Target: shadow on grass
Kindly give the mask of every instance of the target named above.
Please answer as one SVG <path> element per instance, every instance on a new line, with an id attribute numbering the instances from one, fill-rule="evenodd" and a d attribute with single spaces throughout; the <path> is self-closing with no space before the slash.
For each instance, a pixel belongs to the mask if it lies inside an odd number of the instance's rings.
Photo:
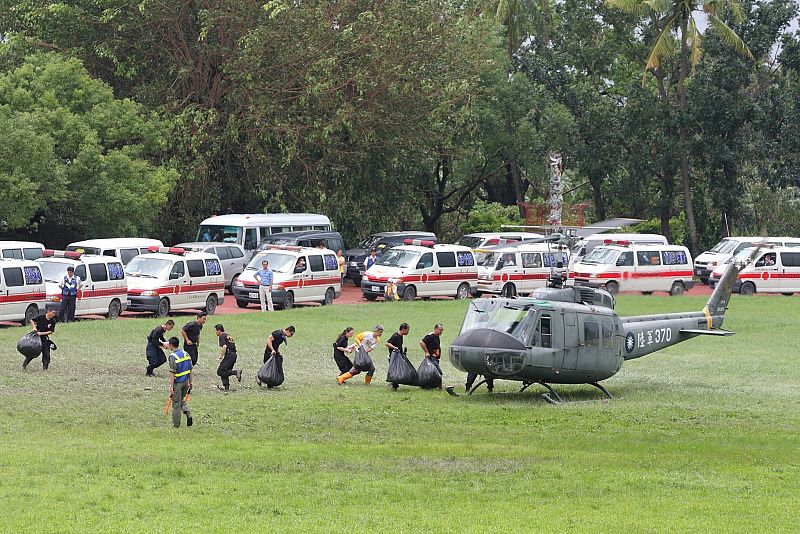
<path id="1" fill-rule="evenodd" d="M 645 386 L 636 386 L 624 385 L 614 388 L 608 388 L 614 399 L 609 399 L 598 389 L 588 385 L 566 385 L 550 384 L 567 403 L 580 402 L 595 402 L 599 403 L 612 402 L 616 400 L 623 400 L 627 394 L 631 394 L 635 391 L 640 392 L 644 389 L 650 389 Z M 515 391 L 505 391 L 489 393 L 483 385 L 470 396 L 463 395 L 462 397 L 473 402 L 497 404 L 518 404 L 523 402 L 533 404 L 550 405 L 541 395 L 550 392 L 543 386 L 534 384 L 523 392 Z M 657 395 L 659 390 L 653 388 L 653 394 Z"/>

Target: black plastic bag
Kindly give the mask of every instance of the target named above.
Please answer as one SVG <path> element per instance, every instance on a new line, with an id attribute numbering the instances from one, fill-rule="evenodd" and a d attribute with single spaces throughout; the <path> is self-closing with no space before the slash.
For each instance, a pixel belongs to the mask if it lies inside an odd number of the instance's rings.
<path id="1" fill-rule="evenodd" d="M 432 357 L 429 356 L 425 358 L 417 370 L 418 380 L 418 385 L 424 389 L 432 389 L 439 388 L 442 384 L 442 375 L 436 366 L 432 361 Z"/>
<path id="2" fill-rule="evenodd" d="M 390 357 L 386 381 L 391 383 L 414 386 L 418 384 L 418 380 L 417 371 L 404 354 L 402 354 L 397 350 L 393 350 Z"/>
<path id="3" fill-rule="evenodd" d="M 280 385 L 284 382 L 284 373 L 282 365 L 282 355 L 272 355 L 262 366 L 257 375 L 260 382 L 268 387 L 276 387 Z"/>
<path id="4" fill-rule="evenodd" d="M 42 352 L 42 341 L 40 336 L 34 332 L 30 332 L 22 337 L 17 345 L 17 349 L 21 354 L 27 358 L 35 358 L 40 356 Z"/>
<path id="5" fill-rule="evenodd" d="M 355 358 L 353 362 L 353 366 L 358 370 L 363 372 L 368 371 L 374 369 L 374 365 L 372 360 L 363 345 L 362 345 L 357 348 Z"/>

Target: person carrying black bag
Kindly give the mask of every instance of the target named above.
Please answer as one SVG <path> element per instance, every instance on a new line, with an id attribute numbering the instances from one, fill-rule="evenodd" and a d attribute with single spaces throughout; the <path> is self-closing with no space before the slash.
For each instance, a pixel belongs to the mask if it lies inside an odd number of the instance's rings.
<path id="1" fill-rule="evenodd" d="M 408 324 L 404 322 L 400 324 L 398 331 L 391 336 L 385 345 L 387 347 L 389 354 L 389 359 L 391 362 L 391 356 L 393 351 L 396 350 L 405 356 L 405 352 L 403 348 L 403 337 L 409 333 L 410 329 Z M 392 390 L 397 390 L 400 384 L 392 382 L 390 386 Z"/>
<path id="2" fill-rule="evenodd" d="M 349 371 L 353 365 L 351 360 L 345 355 L 353 352 L 354 346 L 350 344 L 349 340 L 354 336 L 354 328 L 350 325 L 339 335 L 333 346 L 334 353 L 333 354 L 334 360 L 339 370 L 339 376 Z"/>
<path id="3" fill-rule="evenodd" d="M 236 376 L 238 382 L 241 382 L 242 371 L 233 369 L 237 359 L 237 353 L 234 339 L 226 333 L 222 324 L 217 324 L 215 327 L 215 332 L 218 337 L 220 350 L 220 354 L 218 360 L 220 362 L 217 371 L 217 375 L 221 378 L 222 386 L 217 386 L 221 390 L 227 393 L 230 389 L 230 385 L 229 376 Z"/>
<path id="4" fill-rule="evenodd" d="M 43 370 L 47 371 L 49 367 L 51 359 L 51 349 L 53 345 L 48 336 L 54 332 L 56 324 L 56 312 L 53 310 L 47 310 L 45 314 L 38 315 L 31 320 L 32 331 L 36 333 L 40 338 L 42 347 L 42 360 Z M 25 370 L 31 361 L 36 358 L 31 358 L 26 356 L 21 368 Z"/>
<path id="5" fill-rule="evenodd" d="M 296 331 L 295 326 L 289 326 L 281 330 L 276 330 L 271 333 L 266 342 L 266 348 L 264 352 L 263 362 L 266 364 L 269 359 L 273 356 L 275 356 L 277 362 L 281 362 L 281 373 L 282 371 L 282 356 L 280 353 L 280 345 L 286 343 L 288 338 L 292 338 Z M 262 386 L 262 381 L 257 374 L 256 380 L 259 386 Z M 268 388 L 274 387 L 268 384 Z"/>

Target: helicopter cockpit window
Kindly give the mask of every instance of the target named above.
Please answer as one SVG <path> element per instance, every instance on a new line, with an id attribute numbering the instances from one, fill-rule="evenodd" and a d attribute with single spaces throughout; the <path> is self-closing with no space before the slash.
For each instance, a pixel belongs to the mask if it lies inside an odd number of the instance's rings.
<path id="1" fill-rule="evenodd" d="M 546 348 L 550 348 L 552 346 L 551 337 L 551 318 L 549 314 L 542 314 L 539 319 L 539 324 L 537 328 L 536 339 L 536 345 Z"/>
<path id="2" fill-rule="evenodd" d="M 621 253 L 616 262 L 616 266 L 634 266 L 633 252 L 629 251 Z"/>
<path id="3" fill-rule="evenodd" d="M 477 328 L 487 327 L 490 319 L 492 303 L 490 299 L 474 299 L 470 304 L 461 329 L 460 333 Z"/>
<path id="4" fill-rule="evenodd" d="M 522 264 L 523 268 L 542 268 L 542 263 L 541 254 L 537 253 L 522 253 L 521 256 Z"/>
<path id="5" fill-rule="evenodd" d="M 596 348 L 600 346 L 600 335 L 599 324 L 594 321 L 588 321 L 588 320 L 584 322 L 584 342 L 587 347 L 592 347 Z"/>
<path id="6" fill-rule="evenodd" d="M 518 339 L 523 343 L 527 345 L 529 340 L 530 333 L 533 329 L 536 312 L 532 309 L 520 308 L 503 306 L 496 309 L 490 317 L 489 321 L 486 326 L 495 330 L 507 333 Z"/>
<path id="7" fill-rule="evenodd" d="M 602 347 L 605 349 L 613 349 L 613 323 L 603 321 L 602 324 Z"/>

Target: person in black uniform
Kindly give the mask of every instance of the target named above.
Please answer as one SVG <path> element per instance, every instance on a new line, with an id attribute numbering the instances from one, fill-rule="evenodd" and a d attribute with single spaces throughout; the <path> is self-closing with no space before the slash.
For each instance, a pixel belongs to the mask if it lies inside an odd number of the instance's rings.
<path id="1" fill-rule="evenodd" d="M 170 319 L 163 324 L 156 327 L 151 331 L 147 338 L 146 355 L 149 364 L 146 370 L 146 376 L 151 377 L 155 376 L 153 373 L 154 370 L 164 364 L 167 360 L 162 348 L 171 348 L 164 336 L 166 332 L 171 331 L 174 326 L 174 321 Z"/>
<path id="2" fill-rule="evenodd" d="M 355 346 L 350 344 L 349 340 L 354 336 L 354 328 L 350 325 L 339 335 L 333 346 L 334 351 L 333 356 L 334 359 L 340 372 L 339 376 L 344 373 L 348 372 L 352 367 L 352 363 L 346 354 L 351 354 Z"/>
<path id="3" fill-rule="evenodd" d="M 443 376 L 440 365 L 441 349 L 441 344 L 440 337 L 443 332 L 443 324 L 436 324 L 433 331 L 427 335 L 420 341 L 420 345 L 426 357 L 430 357 L 432 362 L 438 370 Z M 442 387 L 441 384 L 439 389 L 444 389 L 450 396 L 459 396 L 454 390 L 453 386 Z"/>
<path id="4" fill-rule="evenodd" d="M 207 319 L 207 314 L 203 312 L 198 312 L 196 319 L 186 324 L 182 329 L 181 334 L 184 340 L 184 351 L 190 355 L 193 367 L 197 365 L 198 357 L 198 347 L 202 328 Z"/>
<path id="5" fill-rule="evenodd" d="M 410 329 L 408 324 L 404 322 L 400 324 L 398 331 L 391 336 L 385 345 L 387 347 L 389 354 L 389 360 L 394 350 L 398 350 L 400 353 L 405 354 L 403 346 L 403 337 L 409 333 Z M 398 390 L 399 384 L 395 383 L 391 383 L 390 386 L 392 390 Z"/>
<path id="6" fill-rule="evenodd" d="M 479 375 L 473 372 L 468 372 L 465 385 L 465 391 L 468 393 L 472 387 L 475 381 Z M 486 382 L 487 388 L 490 393 L 493 392 L 493 378 L 486 378 Z"/>
<path id="7" fill-rule="evenodd" d="M 48 370 L 51 359 L 51 351 L 52 343 L 48 336 L 54 332 L 56 324 L 56 312 L 53 310 L 47 310 L 45 314 L 38 315 L 31 320 L 32 331 L 39 335 L 42 345 L 42 360 L 43 370 Z M 25 370 L 30 362 L 34 359 L 26 357 L 22 365 L 22 369 Z"/>
<path id="8" fill-rule="evenodd" d="M 265 364 L 271 355 L 282 356 L 279 349 L 281 344 L 286 343 L 287 339 L 293 336 L 295 332 L 295 326 L 289 326 L 281 330 L 273 331 L 271 335 L 268 337 L 264 354 L 264 362 Z"/>
<path id="9" fill-rule="evenodd" d="M 241 382 L 242 370 L 234 370 L 233 367 L 237 359 L 236 345 L 234 339 L 226 333 L 222 324 L 217 324 L 215 327 L 215 332 L 218 337 L 220 350 L 219 363 L 217 374 L 222 379 L 222 385 L 218 388 L 226 392 L 229 391 L 230 384 L 229 379 L 230 376 L 236 376 L 238 381 Z"/>

